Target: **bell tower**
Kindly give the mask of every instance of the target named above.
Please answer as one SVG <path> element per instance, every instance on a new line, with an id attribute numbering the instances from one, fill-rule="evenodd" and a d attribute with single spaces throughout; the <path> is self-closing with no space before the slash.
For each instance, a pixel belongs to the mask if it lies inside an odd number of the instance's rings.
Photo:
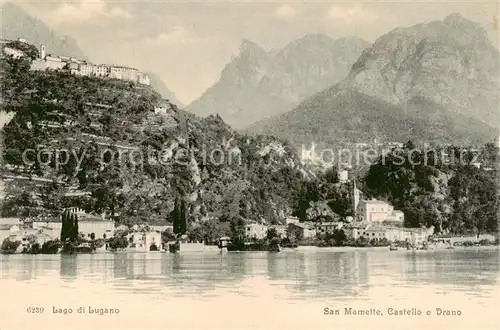
<path id="1" fill-rule="evenodd" d="M 41 59 L 45 59 L 46 55 L 46 47 L 45 45 L 41 45 L 40 48 L 40 57 Z"/>

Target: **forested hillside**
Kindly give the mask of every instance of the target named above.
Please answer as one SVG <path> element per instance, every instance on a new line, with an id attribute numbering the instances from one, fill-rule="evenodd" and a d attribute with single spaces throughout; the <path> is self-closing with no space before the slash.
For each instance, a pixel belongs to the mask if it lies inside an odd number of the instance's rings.
<path id="1" fill-rule="evenodd" d="M 13 119 L 3 128 L 4 144 L 3 148 L 4 174 L 34 176 L 48 179 L 54 182 L 34 188 L 34 182 L 26 185 L 12 184 L 7 185 L 7 198 L 2 208 L 3 216 L 57 216 L 66 206 L 79 206 L 90 212 L 112 214 L 121 222 L 169 223 L 176 200 L 185 202 L 188 223 L 197 223 L 211 218 L 229 221 L 235 217 L 276 222 L 291 211 L 297 184 L 311 175 L 301 165 L 297 156 L 287 144 L 275 138 L 258 136 L 250 137 L 236 132 L 215 115 L 202 119 L 179 110 L 175 105 L 164 100 L 150 87 L 117 80 L 75 76 L 65 71 L 29 72 L 30 58 L 18 59 L 2 57 L 3 104 L 1 110 L 14 114 Z M 28 165 L 23 159 L 23 152 L 28 149 L 61 152 L 48 163 L 45 155 L 41 164 L 31 151 Z M 89 197 L 64 196 L 72 190 L 89 192 Z M 35 47 L 24 44 L 24 48 L 34 57 L 37 52 Z M 155 107 L 166 109 L 164 114 L 154 112 Z M 63 158 L 69 155 L 67 162 Z"/>

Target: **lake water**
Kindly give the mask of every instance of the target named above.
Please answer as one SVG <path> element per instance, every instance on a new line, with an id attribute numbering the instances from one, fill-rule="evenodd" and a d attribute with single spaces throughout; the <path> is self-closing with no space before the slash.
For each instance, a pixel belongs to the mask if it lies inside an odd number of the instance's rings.
<path id="1" fill-rule="evenodd" d="M 166 253 L 133 253 L 66 256 L 56 255 L 0 255 L 0 303 L 0 329 L 247 329 L 433 329 L 498 329 L 500 324 L 500 305 L 498 249 L 483 250 L 473 249 L 415 252 L 362 251 L 331 251 L 318 249 L 309 251 L 287 251 L 275 254 L 266 252 L 170 254 Z M 345 315 L 345 308 L 362 309 L 378 309 L 383 315 Z M 92 310 L 96 308 L 119 309 L 119 314 L 89 314 L 89 305 Z M 389 315 L 389 307 L 396 310 L 409 309 L 412 314 L 419 309 L 423 315 Z M 450 316 L 436 315 L 436 308 L 460 311 L 461 315 Z M 28 307 L 44 307 L 43 313 L 27 313 Z M 325 307 L 339 311 L 339 315 L 324 315 Z M 73 310 L 66 315 L 52 312 L 64 308 Z M 86 313 L 77 313 L 80 306 Z"/>

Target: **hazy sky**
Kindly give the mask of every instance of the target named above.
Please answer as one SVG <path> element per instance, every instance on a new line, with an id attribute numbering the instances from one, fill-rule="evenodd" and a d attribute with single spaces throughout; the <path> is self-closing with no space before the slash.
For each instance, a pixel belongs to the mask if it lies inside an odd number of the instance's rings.
<path id="1" fill-rule="evenodd" d="M 219 79 L 220 72 L 232 55 L 237 53 L 242 37 L 252 40 L 266 49 L 282 47 L 287 43 L 308 33 L 322 33 L 335 38 L 351 35 L 357 35 L 371 42 L 381 35 L 399 26 L 408 26 L 443 18 L 451 13 L 458 12 L 468 18 L 481 24 L 487 31 L 495 45 L 499 42 L 493 23 L 498 14 L 498 6 L 495 1 L 487 2 L 402 1 L 340 2 L 308 2 L 220 1 L 216 2 L 168 1 L 118 1 L 90 0 L 66 2 L 39 0 L 35 2 L 13 1 L 29 13 L 43 21 L 60 34 L 74 37 L 85 54 L 94 62 L 122 64 L 156 72 L 185 104 L 200 96 L 207 88 Z"/>

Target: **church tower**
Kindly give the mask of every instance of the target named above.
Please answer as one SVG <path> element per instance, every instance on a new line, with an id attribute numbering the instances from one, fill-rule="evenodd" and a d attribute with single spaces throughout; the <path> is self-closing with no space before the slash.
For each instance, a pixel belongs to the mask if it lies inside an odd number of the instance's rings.
<path id="1" fill-rule="evenodd" d="M 357 217 L 356 219 L 357 214 L 356 214 L 360 200 L 360 191 L 357 189 L 356 184 L 356 178 L 354 175 L 353 180 L 353 215 L 354 221 L 357 221 Z"/>
<path id="2" fill-rule="evenodd" d="M 40 48 L 40 57 L 41 59 L 45 59 L 46 55 L 46 47 L 45 45 L 41 45 Z"/>

